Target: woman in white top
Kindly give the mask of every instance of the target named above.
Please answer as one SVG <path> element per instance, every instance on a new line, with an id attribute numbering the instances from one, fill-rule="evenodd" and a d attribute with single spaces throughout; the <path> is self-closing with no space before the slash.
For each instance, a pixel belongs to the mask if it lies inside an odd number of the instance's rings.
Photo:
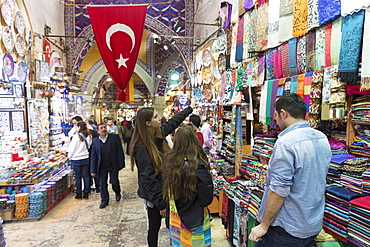
<path id="1" fill-rule="evenodd" d="M 74 173 L 76 184 L 76 194 L 75 198 L 77 199 L 88 198 L 90 191 L 90 184 L 89 169 L 90 171 L 89 153 L 88 149 L 90 148 L 92 141 L 92 137 L 90 132 L 85 122 L 78 122 L 76 128 L 77 126 L 77 133 L 73 135 L 71 142 L 68 149 L 68 158 L 70 159 Z M 82 193 L 82 178 L 84 183 L 83 196 Z"/>

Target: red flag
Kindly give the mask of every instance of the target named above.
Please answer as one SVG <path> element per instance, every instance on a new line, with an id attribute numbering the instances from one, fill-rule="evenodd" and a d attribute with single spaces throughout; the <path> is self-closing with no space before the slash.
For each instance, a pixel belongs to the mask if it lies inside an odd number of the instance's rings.
<path id="1" fill-rule="evenodd" d="M 146 14 L 147 5 L 116 5 L 102 6 L 88 6 L 88 10 L 97 45 L 100 53 L 107 69 L 114 82 L 115 82 L 120 90 L 117 100 L 124 101 L 126 98 L 124 90 L 130 79 L 134 70 L 136 63 L 141 42 Z"/>
<path id="2" fill-rule="evenodd" d="M 51 50 L 50 43 L 48 40 L 44 39 L 43 46 L 43 48 L 45 56 L 45 61 L 50 63 L 51 54 Z"/>

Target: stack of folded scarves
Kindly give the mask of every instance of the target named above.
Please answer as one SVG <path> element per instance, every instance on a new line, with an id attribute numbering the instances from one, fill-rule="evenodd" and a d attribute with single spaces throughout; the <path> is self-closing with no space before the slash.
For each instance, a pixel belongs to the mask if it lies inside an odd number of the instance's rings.
<path id="1" fill-rule="evenodd" d="M 365 194 L 370 195 L 370 168 L 368 168 L 363 172 L 362 177 L 363 177 L 362 184 L 362 193 Z"/>
<path id="2" fill-rule="evenodd" d="M 332 156 L 330 165 L 328 170 L 327 179 L 327 183 L 340 183 L 340 179 L 343 168 L 343 164 L 346 160 L 356 158 L 356 156 L 346 153 L 342 153 L 344 154 L 333 154 Z"/>
<path id="3" fill-rule="evenodd" d="M 348 228 L 349 241 L 358 246 L 370 246 L 370 196 L 358 198 L 350 201 L 350 219 L 349 223 Z"/>
<path id="4" fill-rule="evenodd" d="M 252 150 L 253 154 L 259 158 L 261 160 L 268 160 L 271 156 L 274 145 L 277 139 L 276 136 L 272 135 L 259 135 L 257 134 L 254 139 L 254 144 Z"/>
<path id="5" fill-rule="evenodd" d="M 329 142 L 331 149 L 333 155 L 338 154 L 348 153 L 348 151 L 347 147 L 345 143 L 345 141 L 338 141 L 331 139 L 329 139 Z"/>
<path id="6" fill-rule="evenodd" d="M 348 226 L 350 215 L 349 213 L 350 209 L 349 201 L 357 198 L 362 197 L 362 194 L 356 193 L 346 188 L 342 187 L 336 187 L 332 186 L 334 187 L 326 189 L 326 201 L 325 205 L 323 226 L 325 231 L 331 234 L 341 240 L 347 242 L 348 232 Z"/>
<path id="7" fill-rule="evenodd" d="M 256 188 L 252 189 L 251 190 L 251 195 L 249 204 L 248 209 L 248 214 L 249 214 L 255 218 L 257 218 L 259 210 L 260 205 L 262 200 L 263 194 L 263 190 Z"/>
<path id="8" fill-rule="evenodd" d="M 362 173 L 354 172 L 349 172 L 343 171 L 340 177 L 340 184 L 341 184 L 352 191 L 358 193 L 362 194 Z"/>
<path id="9" fill-rule="evenodd" d="M 368 155 L 370 152 L 370 137 L 366 135 L 360 135 L 353 137 L 353 141 L 350 146 L 351 151 L 356 152 L 360 154 L 363 154 Z"/>

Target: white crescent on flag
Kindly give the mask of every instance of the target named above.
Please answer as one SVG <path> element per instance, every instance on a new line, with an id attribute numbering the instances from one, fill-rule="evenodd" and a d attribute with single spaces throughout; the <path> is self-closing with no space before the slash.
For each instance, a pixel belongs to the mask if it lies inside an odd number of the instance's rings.
<path id="1" fill-rule="evenodd" d="M 128 26 L 124 24 L 118 23 L 110 26 L 106 33 L 106 43 L 109 49 L 112 51 L 110 44 L 110 39 L 112 35 L 116 32 L 123 32 L 129 35 L 132 41 L 132 47 L 130 51 L 130 53 L 131 53 L 135 45 L 135 35 L 132 29 Z"/>

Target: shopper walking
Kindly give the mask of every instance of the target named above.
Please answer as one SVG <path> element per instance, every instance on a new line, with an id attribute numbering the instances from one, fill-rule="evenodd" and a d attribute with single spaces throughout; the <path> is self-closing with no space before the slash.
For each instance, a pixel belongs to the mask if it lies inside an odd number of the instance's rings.
<path id="1" fill-rule="evenodd" d="M 174 147 L 165 157 L 163 164 L 163 195 L 170 204 L 169 226 L 171 246 L 211 246 L 211 237 L 210 220 L 207 206 L 212 203 L 213 197 L 213 184 L 211 176 L 208 169 L 209 165 L 207 156 L 203 150 L 196 133 L 196 128 L 191 125 L 184 125 L 177 130 L 174 139 Z"/>
<path id="2" fill-rule="evenodd" d="M 75 199 L 89 198 L 90 188 L 89 163 L 89 149 L 91 145 L 92 141 L 92 137 L 90 132 L 85 122 L 78 122 L 76 125 L 76 129 L 77 133 L 73 135 L 71 142 L 68 149 L 68 157 L 71 161 L 72 167 L 74 174 L 76 185 L 76 194 Z M 84 183 L 83 192 L 83 196 L 82 193 L 82 178 Z"/>
<path id="3" fill-rule="evenodd" d="M 306 104 L 298 94 L 289 94 L 278 99 L 274 106 L 276 121 L 282 131 L 279 135 L 269 162 L 265 190 L 259 212 L 258 219 L 261 223 L 252 229 L 248 239 L 252 241 L 258 241 L 255 247 L 286 246 L 313 246 L 315 238 L 322 228 L 322 220 L 324 211 L 326 178 L 327 172 L 331 158 L 331 149 L 326 136 L 320 131 L 310 128 L 308 122 L 304 121 L 306 112 Z"/>
<path id="4" fill-rule="evenodd" d="M 71 120 L 71 121 L 73 125 L 73 126 L 69 132 L 68 133 L 68 140 L 71 141 L 73 136 L 77 133 L 77 123 L 83 121 L 82 117 L 78 116 L 74 116 Z"/>
<path id="5" fill-rule="evenodd" d="M 199 127 L 200 129 L 201 120 L 199 116 L 197 115 L 191 115 L 189 118 L 189 122 L 195 126 L 196 130 L 196 136 L 197 136 L 199 140 L 201 145 L 203 146 L 204 142 L 204 138 L 202 132 L 200 132 Z"/>
<path id="6" fill-rule="evenodd" d="M 109 204 L 108 181 L 108 173 L 111 180 L 109 180 L 112 185 L 112 188 L 116 195 L 116 201 L 120 201 L 121 197 L 121 190 L 118 177 L 119 171 L 125 167 L 125 162 L 124 155 L 121 142 L 119 136 L 116 134 L 108 134 L 106 126 L 104 123 L 98 125 L 98 129 L 99 137 L 93 139 L 92 143 L 91 156 L 90 172 L 93 177 L 98 174 L 100 181 L 100 187 L 101 203 L 99 208 L 105 208 Z"/>
<path id="7" fill-rule="evenodd" d="M 166 209 L 166 203 L 163 198 L 162 191 L 162 155 L 170 150 L 170 148 L 164 138 L 175 130 L 181 123 L 192 111 L 191 106 L 185 109 L 173 117 L 165 123 L 161 124 L 161 118 L 153 107 L 146 107 L 140 109 L 137 113 L 134 131 L 131 142 L 131 167 L 134 171 L 135 162 L 138 170 L 138 186 L 139 184 L 138 194 L 144 201 L 147 212 L 149 224 L 148 234 L 147 238 L 149 247 L 154 247 L 158 246 L 158 234 L 161 224 L 161 218 L 165 215 Z"/>
<path id="8" fill-rule="evenodd" d="M 126 125 L 123 129 L 123 137 L 124 142 L 126 145 L 126 154 L 129 155 L 130 155 L 130 141 L 131 143 L 132 136 L 134 129 L 131 121 L 127 121 Z"/>
<path id="9" fill-rule="evenodd" d="M 115 125 L 113 121 L 113 119 L 108 119 L 106 127 L 107 127 L 107 130 L 109 134 L 118 134 L 118 129 Z"/>
<path id="10" fill-rule="evenodd" d="M 211 128 L 211 127 L 213 123 L 213 118 L 209 117 L 207 117 L 201 129 L 201 133 L 203 134 L 204 141 L 204 145 L 203 145 L 205 153 L 209 156 L 210 150 L 212 147 L 213 138 L 213 134 Z"/>

